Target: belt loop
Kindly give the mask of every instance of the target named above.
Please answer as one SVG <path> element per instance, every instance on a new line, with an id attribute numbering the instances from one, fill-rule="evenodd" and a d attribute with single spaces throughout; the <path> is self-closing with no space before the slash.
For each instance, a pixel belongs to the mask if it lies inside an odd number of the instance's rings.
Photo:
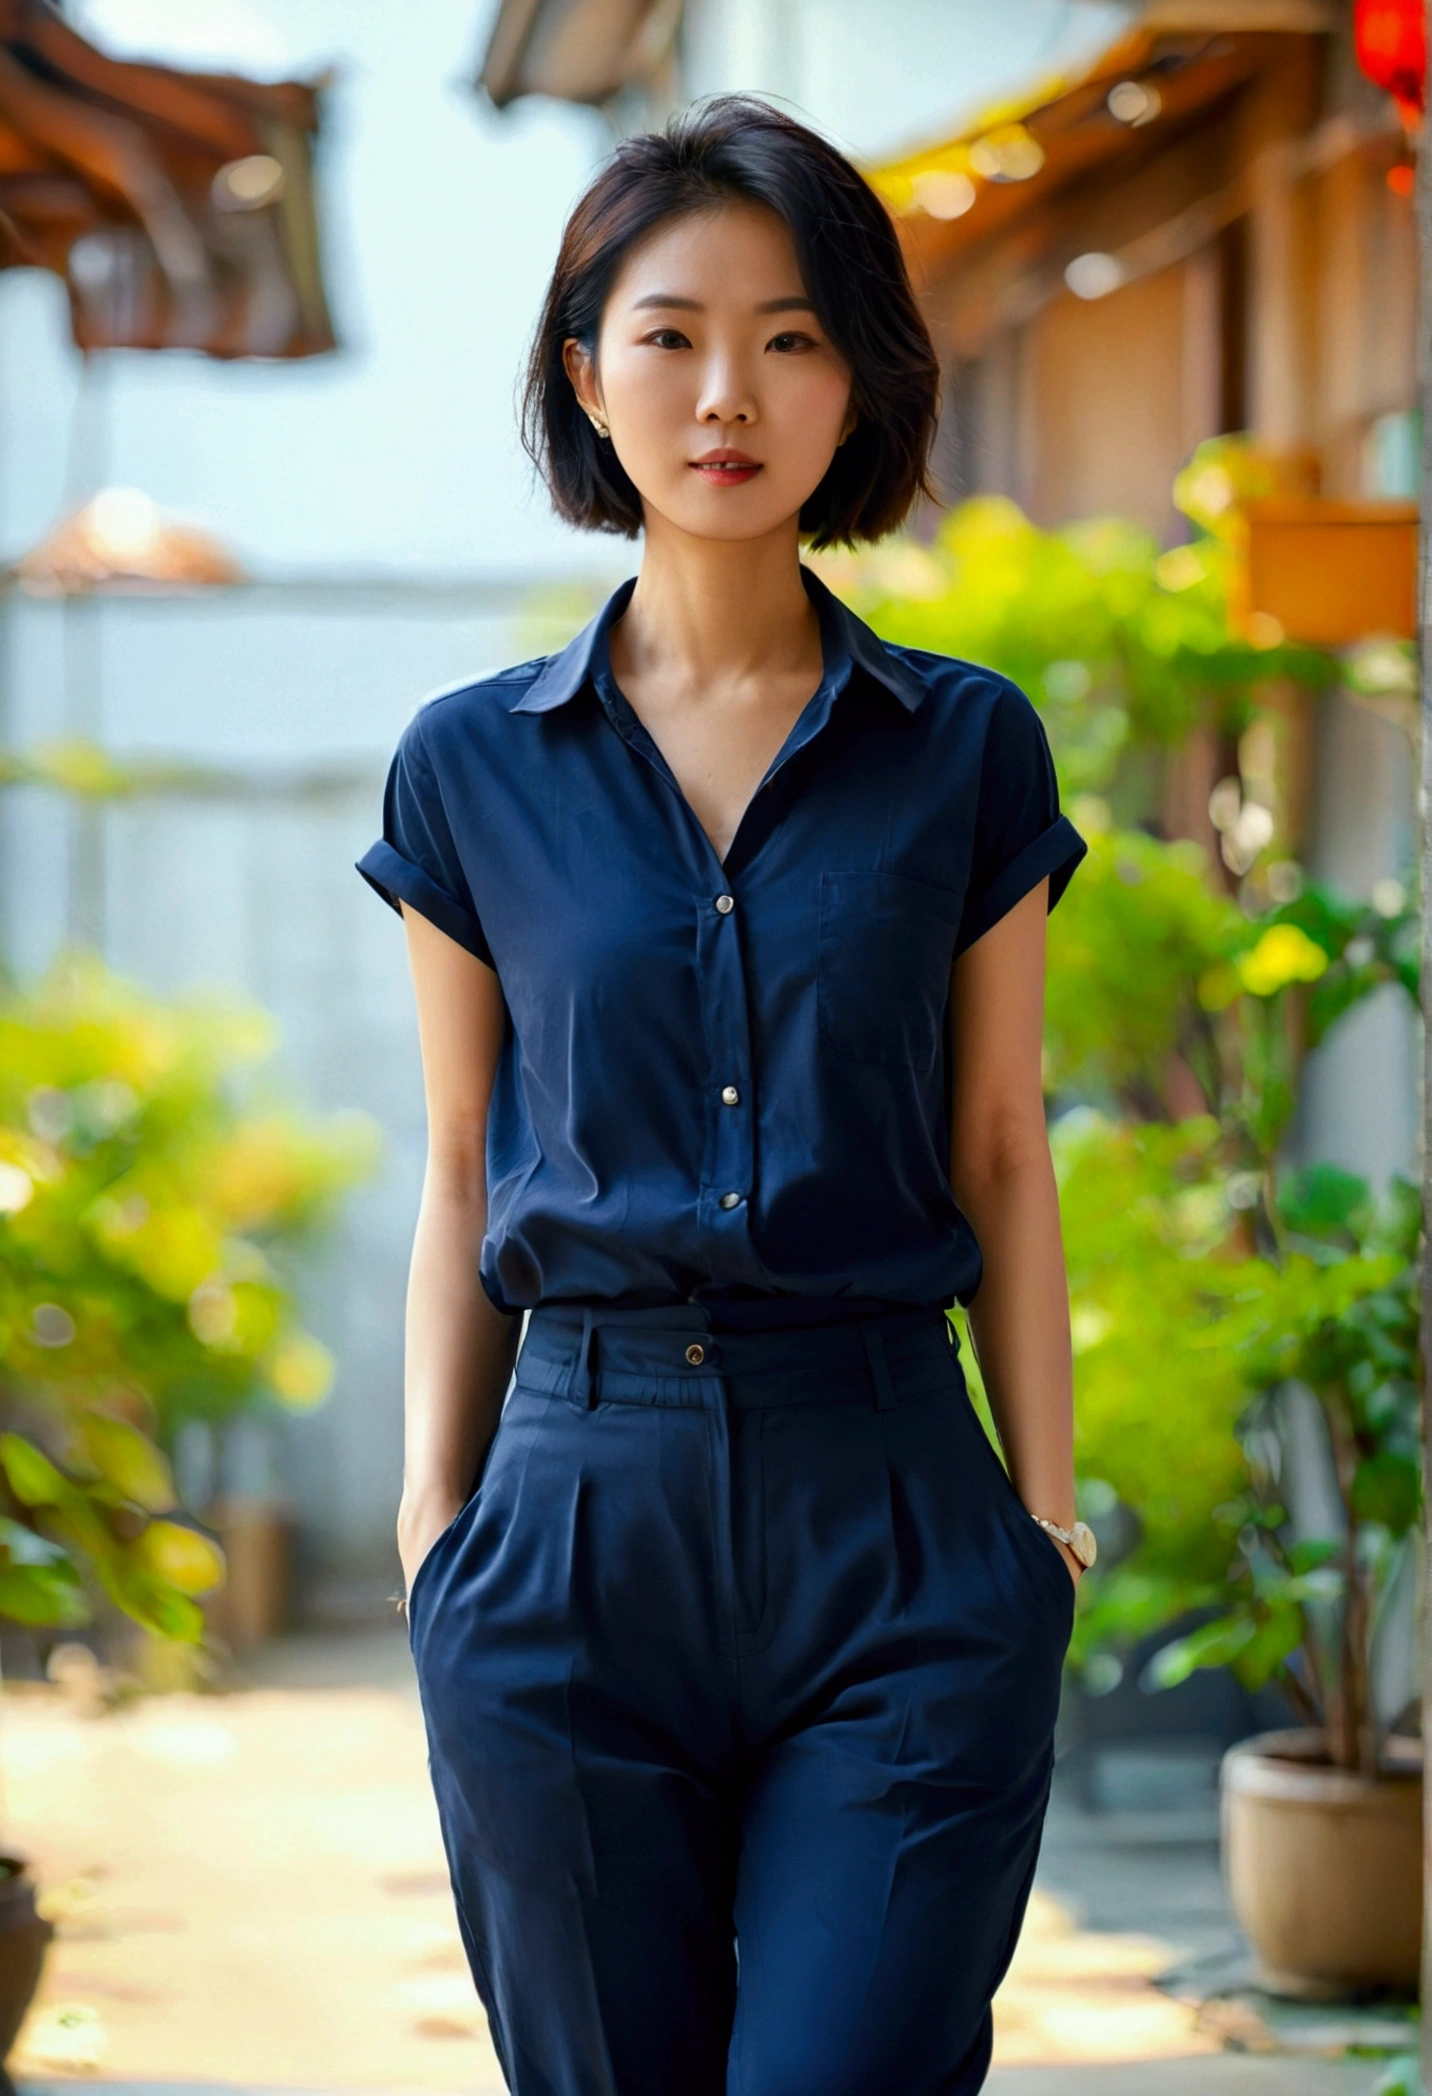
<path id="1" fill-rule="evenodd" d="M 573 1370 L 569 1390 L 569 1399 L 574 1409 L 580 1412 L 590 1410 L 596 1403 L 594 1360 L 597 1339 L 596 1312 L 589 1307 L 583 1310 L 581 1332 L 576 1363 Z"/>
<path id="2" fill-rule="evenodd" d="M 865 1346 L 875 1390 L 875 1402 L 877 1409 L 888 1410 L 896 1407 L 899 1400 L 890 1372 L 882 1335 L 877 1320 L 863 1321 L 860 1328 Z"/>

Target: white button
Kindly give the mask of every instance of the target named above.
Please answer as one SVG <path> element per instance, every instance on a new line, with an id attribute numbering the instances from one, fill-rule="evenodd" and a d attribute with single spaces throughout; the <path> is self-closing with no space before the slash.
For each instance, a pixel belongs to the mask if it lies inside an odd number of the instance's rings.
<path id="1" fill-rule="evenodd" d="M 727 1085 L 722 1089 L 721 1096 L 722 1103 L 730 1108 L 739 1103 L 740 1095 L 738 1088 L 733 1085 Z"/>
<path id="2" fill-rule="evenodd" d="M 720 1197 L 719 1204 L 722 1209 L 729 1210 L 740 1204 L 742 1197 L 738 1192 L 727 1192 Z"/>
<path id="3" fill-rule="evenodd" d="M 728 915 L 735 907 L 734 898 L 729 894 L 720 894 L 715 900 L 715 909 L 722 915 Z"/>
<path id="4" fill-rule="evenodd" d="M 685 1349 L 685 1357 L 688 1363 L 694 1366 L 701 1365 L 705 1358 L 705 1349 L 699 1342 L 694 1342 Z"/>

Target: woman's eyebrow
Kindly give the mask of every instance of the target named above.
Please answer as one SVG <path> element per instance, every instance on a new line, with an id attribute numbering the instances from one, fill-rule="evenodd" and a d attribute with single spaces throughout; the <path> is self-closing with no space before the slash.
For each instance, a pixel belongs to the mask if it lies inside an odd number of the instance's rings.
<path id="1" fill-rule="evenodd" d="M 663 292 L 652 292 L 634 301 L 634 311 L 657 308 L 697 312 L 705 310 L 701 302 L 692 298 Z M 793 295 L 779 297 L 763 302 L 754 308 L 756 313 L 762 315 L 798 310 L 815 312 L 814 304 L 806 295 Z"/>

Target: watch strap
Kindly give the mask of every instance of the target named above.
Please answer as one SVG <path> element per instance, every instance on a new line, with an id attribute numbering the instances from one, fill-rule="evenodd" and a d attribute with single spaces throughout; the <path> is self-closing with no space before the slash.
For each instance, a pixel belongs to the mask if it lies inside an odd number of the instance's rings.
<path id="1" fill-rule="evenodd" d="M 1041 1516 L 1033 1515 L 1032 1519 L 1042 1528 L 1072 1551 L 1081 1564 L 1087 1569 L 1094 1561 L 1092 1532 L 1084 1522 L 1077 1522 L 1071 1527 L 1065 1527 Z"/>

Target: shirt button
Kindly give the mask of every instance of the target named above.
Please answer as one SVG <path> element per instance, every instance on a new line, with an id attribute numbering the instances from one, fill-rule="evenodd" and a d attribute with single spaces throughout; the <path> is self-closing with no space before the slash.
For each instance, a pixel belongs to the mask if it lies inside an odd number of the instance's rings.
<path id="1" fill-rule="evenodd" d="M 729 1107 L 733 1107 L 739 1103 L 740 1095 L 738 1088 L 733 1085 L 726 1085 L 721 1092 L 721 1099 L 723 1104 Z"/>
<path id="2" fill-rule="evenodd" d="M 705 1349 L 700 1343 L 694 1342 L 685 1349 L 685 1357 L 688 1363 L 693 1366 L 701 1365 L 705 1358 Z"/>
<path id="3" fill-rule="evenodd" d="M 721 915 L 728 915 L 735 907 L 734 898 L 729 894 L 720 894 L 715 899 L 715 908 Z"/>
<path id="4" fill-rule="evenodd" d="M 724 1210 L 731 1210 L 740 1204 L 742 1197 L 740 1193 L 732 1191 L 724 1194 L 720 1197 L 719 1206 Z"/>

